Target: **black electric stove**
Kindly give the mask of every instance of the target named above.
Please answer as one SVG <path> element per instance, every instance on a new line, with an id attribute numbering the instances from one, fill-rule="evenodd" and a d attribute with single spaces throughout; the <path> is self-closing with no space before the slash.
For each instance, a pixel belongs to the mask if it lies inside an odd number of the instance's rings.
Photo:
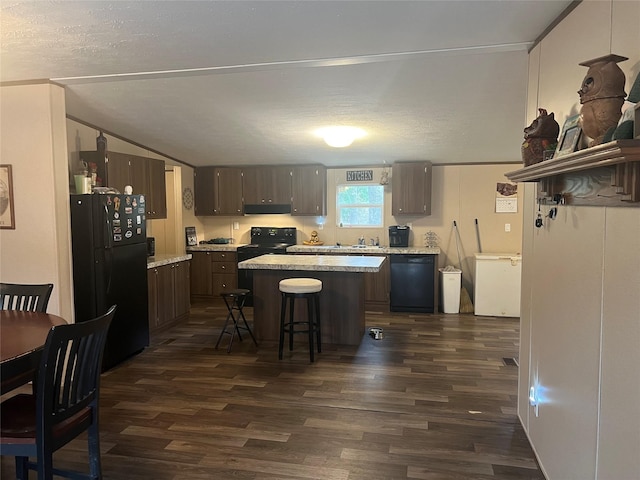
<path id="1" fill-rule="evenodd" d="M 251 244 L 238 247 L 237 252 L 238 262 L 257 257 L 266 254 L 286 254 L 286 249 L 290 246 L 295 245 L 297 240 L 297 231 L 295 227 L 252 227 L 250 232 L 251 234 Z M 238 269 L 238 288 L 244 288 L 253 291 L 253 270 L 247 269 Z M 248 294 L 245 303 L 246 306 L 253 306 L 252 294 Z"/>

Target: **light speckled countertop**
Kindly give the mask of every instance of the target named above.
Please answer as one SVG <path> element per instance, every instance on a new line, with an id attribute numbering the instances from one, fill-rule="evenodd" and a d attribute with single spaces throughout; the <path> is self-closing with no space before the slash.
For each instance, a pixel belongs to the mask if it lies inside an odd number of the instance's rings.
<path id="1" fill-rule="evenodd" d="M 237 263 L 239 269 L 272 270 L 309 271 L 330 271 L 353 272 L 378 272 L 386 257 L 380 256 L 324 255 L 267 254 Z"/>
<path id="2" fill-rule="evenodd" d="M 440 248 L 422 247 L 389 247 L 367 246 L 362 247 L 354 246 L 342 246 L 338 247 L 334 245 L 309 246 L 305 245 L 295 245 L 287 248 L 287 253 L 293 254 L 298 253 L 337 254 L 385 254 L 413 254 L 436 255 L 440 254 Z M 238 247 L 243 246 L 247 244 L 202 244 L 197 246 L 188 247 L 187 252 L 236 251 Z"/>
<path id="3" fill-rule="evenodd" d="M 149 269 L 178 262 L 190 260 L 193 256 L 190 254 L 159 254 L 152 257 L 147 257 L 147 268 Z"/>
<path id="4" fill-rule="evenodd" d="M 192 246 L 187 248 L 187 252 L 201 252 L 224 251 L 236 251 L 238 247 L 246 245 L 247 244 L 200 244 L 196 246 Z"/>
<path id="5" fill-rule="evenodd" d="M 300 253 L 347 254 L 360 253 L 369 255 L 370 254 L 422 254 L 426 255 L 433 254 L 440 254 L 440 248 L 424 247 L 392 247 L 370 246 L 342 246 L 338 247 L 334 245 L 311 246 L 303 245 L 296 245 L 287 248 L 287 253 Z"/>

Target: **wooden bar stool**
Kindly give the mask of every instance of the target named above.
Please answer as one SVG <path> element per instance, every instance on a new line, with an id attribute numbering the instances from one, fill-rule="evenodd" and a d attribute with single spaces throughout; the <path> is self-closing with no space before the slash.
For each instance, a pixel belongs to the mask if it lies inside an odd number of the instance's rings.
<path id="1" fill-rule="evenodd" d="M 232 347 L 234 336 L 237 333 L 239 340 L 242 341 L 240 329 L 246 330 L 248 332 L 256 346 L 258 345 L 256 340 L 248 324 L 243 312 L 244 304 L 246 300 L 246 296 L 250 291 L 246 289 L 235 289 L 222 293 L 221 295 L 228 309 L 228 314 L 226 318 L 225 323 L 214 348 L 217 349 L 223 336 L 227 334 L 231 336 L 227 350 L 228 354 Z M 230 330 L 227 329 L 230 319 L 232 323 Z M 244 323 L 244 326 L 238 324 L 241 318 Z M 233 313 L 237 311 L 237 315 Z"/>
<path id="2" fill-rule="evenodd" d="M 279 359 L 283 359 L 283 348 L 285 331 L 289 336 L 289 351 L 293 350 L 293 335 L 299 333 L 308 333 L 310 362 L 314 362 L 314 334 L 316 337 L 318 353 L 321 353 L 321 328 L 320 317 L 319 294 L 322 289 L 322 281 L 311 278 L 289 278 L 279 281 L 279 288 L 282 299 L 280 320 L 279 343 Z M 307 316 L 306 320 L 302 320 L 294 321 L 294 306 L 296 298 L 305 298 L 307 302 Z M 287 304 L 287 300 L 289 300 L 289 321 L 285 325 L 285 320 Z M 298 326 L 307 326 L 303 329 L 296 328 Z"/>

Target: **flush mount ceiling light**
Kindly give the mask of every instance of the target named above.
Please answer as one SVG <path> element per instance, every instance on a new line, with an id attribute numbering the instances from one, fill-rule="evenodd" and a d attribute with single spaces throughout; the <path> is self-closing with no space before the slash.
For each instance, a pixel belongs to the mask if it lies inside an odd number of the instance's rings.
<path id="1" fill-rule="evenodd" d="M 317 130 L 315 134 L 322 138 L 323 138 L 326 144 L 332 147 L 339 148 L 350 146 L 356 138 L 361 138 L 365 136 L 366 132 L 360 128 L 347 126 L 332 126 L 326 127 Z"/>

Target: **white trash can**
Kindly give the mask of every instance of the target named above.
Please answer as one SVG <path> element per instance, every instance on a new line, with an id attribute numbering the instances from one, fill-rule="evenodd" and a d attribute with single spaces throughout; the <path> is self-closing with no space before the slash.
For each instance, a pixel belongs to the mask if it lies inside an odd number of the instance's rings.
<path id="1" fill-rule="evenodd" d="M 440 276 L 440 286 L 442 311 L 445 313 L 459 313 L 460 303 L 461 279 L 462 270 L 449 266 L 444 268 L 439 268 Z"/>

